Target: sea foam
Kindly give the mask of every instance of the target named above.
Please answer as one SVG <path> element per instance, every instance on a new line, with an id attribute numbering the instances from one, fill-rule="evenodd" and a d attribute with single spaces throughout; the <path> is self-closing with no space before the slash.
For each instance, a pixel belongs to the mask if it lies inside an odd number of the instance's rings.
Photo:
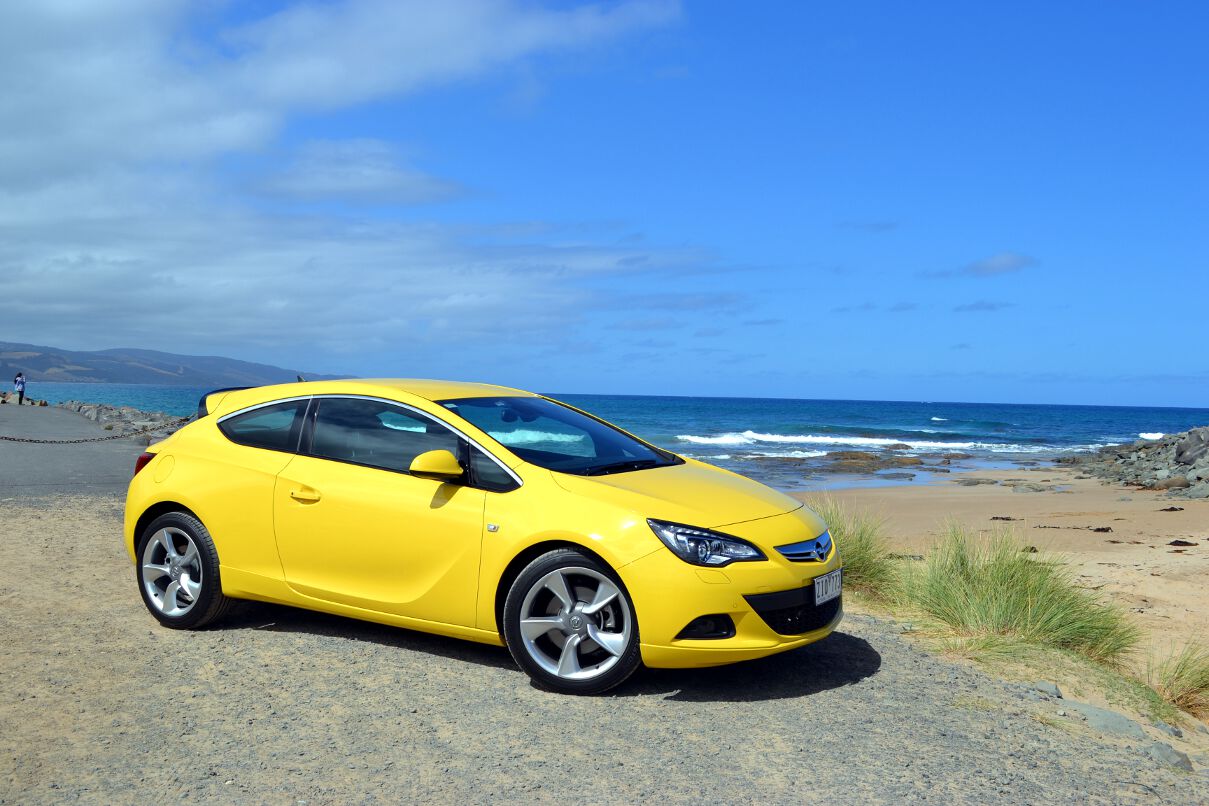
<path id="1" fill-rule="evenodd" d="M 995 443 L 970 441 L 940 441 L 848 436 L 792 435 L 762 433 L 748 430 L 712 436 L 690 435 L 678 435 L 677 440 L 692 444 L 743 447 L 765 447 L 769 445 L 801 445 L 840 446 L 871 449 L 882 448 L 892 445 L 905 445 L 907 451 L 976 450 L 994 453 L 1021 454 L 1048 454 L 1093 451 L 1116 443 L 1099 443 L 1070 446 L 1060 446 L 1040 444 Z M 767 455 L 790 455 L 785 452 Z"/>
<path id="2" fill-rule="evenodd" d="M 1162 432 L 1143 432 L 1138 435 L 1140 439 L 1149 440 L 1156 440 L 1160 439 L 1166 435 Z"/>

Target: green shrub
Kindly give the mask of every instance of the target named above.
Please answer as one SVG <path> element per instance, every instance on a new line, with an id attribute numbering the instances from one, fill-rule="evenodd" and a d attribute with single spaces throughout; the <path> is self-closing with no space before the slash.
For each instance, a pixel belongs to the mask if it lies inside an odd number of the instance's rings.
<path id="1" fill-rule="evenodd" d="M 997 533 L 987 542 L 977 540 L 960 525 L 951 524 L 941 542 L 931 549 L 920 567 L 904 569 L 902 595 L 905 602 L 942 622 L 959 635 L 971 638 L 996 636 L 1073 651 L 1091 659 L 1110 664 L 1118 663 L 1137 643 L 1141 633 L 1118 607 L 1101 601 L 1095 594 L 1076 585 L 1070 572 L 1059 561 L 1025 552 L 1007 533 Z"/>
<path id="2" fill-rule="evenodd" d="M 809 505 L 827 524 L 831 535 L 838 547 L 843 564 L 844 586 L 875 596 L 886 598 L 892 594 L 896 578 L 896 569 L 889 555 L 888 544 L 884 536 L 884 521 L 863 510 L 853 511 L 829 495 L 809 501 Z"/>
<path id="3" fill-rule="evenodd" d="M 1178 652 L 1174 652 L 1157 664 L 1152 664 L 1148 671 L 1148 681 L 1152 688 L 1168 702 L 1199 717 L 1209 716 L 1209 647 L 1194 640 Z"/>

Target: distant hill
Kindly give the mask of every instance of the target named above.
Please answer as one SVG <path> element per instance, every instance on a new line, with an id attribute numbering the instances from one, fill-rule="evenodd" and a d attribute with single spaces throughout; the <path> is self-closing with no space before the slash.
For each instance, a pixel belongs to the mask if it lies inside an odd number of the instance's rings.
<path id="1" fill-rule="evenodd" d="M 18 371 L 22 371 L 30 382 L 92 382 L 175 385 L 203 387 L 252 386 L 294 381 L 300 373 L 310 380 L 340 377 L 323 375 L 215 356 L 188 356 L 141 349 L 113 349 L 94 351 L 73 351 L 50 347 L 0 341 L 0 382 L 8 384 Z"/>

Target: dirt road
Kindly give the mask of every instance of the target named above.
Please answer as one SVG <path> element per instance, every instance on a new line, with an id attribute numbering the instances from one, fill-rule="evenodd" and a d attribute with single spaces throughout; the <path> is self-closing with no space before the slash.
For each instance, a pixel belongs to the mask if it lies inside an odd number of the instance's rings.
<path id="1" fill-rule="evenodd" d="M 701 672 L 643 672 L 612 696 L 575 699 L 535 690 L 503 650 L 273 606 L 249 605 L 218 628 L 190 634 L 161 629 L 142 608 L 120 541 L 120 501 L 112 496 L 54 497 L 0 505 L 0 803 L 125 803 L 172 800 L 224 803 L 348 803 L 429 800 L 471 802 L 602 802 L 672 801 L 877 803 L 886 802 L 1208 802 L 1209 778 L 1159 765 L 1143 753 L 1146 740 L 1120 743 L 1090 733 L 1073 720 L 1066 730 L 1037 721 L 1058 712 L 1061 702 L 927 655 L 882 622 L 850 617 L 840 632 L 816 646 L 762 661 Z"/>

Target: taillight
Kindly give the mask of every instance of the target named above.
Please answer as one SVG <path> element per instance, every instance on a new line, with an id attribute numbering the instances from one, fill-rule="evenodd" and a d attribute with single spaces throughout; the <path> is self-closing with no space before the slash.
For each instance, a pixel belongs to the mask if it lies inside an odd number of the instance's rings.
<path id="1" fill-rule="evenodd" d="M 155 456 L 155 454 L 151 452 L 144 452 L 136 459 L 134 471 L 134 475 L 137 475 Z"/>

